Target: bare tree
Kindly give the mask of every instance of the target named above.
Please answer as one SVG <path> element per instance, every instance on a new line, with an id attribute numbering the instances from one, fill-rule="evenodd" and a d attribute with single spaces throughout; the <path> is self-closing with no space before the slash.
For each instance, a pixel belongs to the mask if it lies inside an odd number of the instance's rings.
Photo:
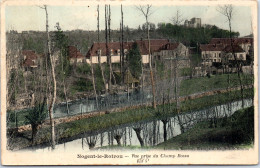
<path id="1" fill-rule="evenodd" d="M 149 23 L 149 18 L 151 15 L 152 14 L 151 9 L 152 5 L 149 5 L 149 4 L 145 6 L 136 6 L 136 7 L 143 15 L 145 17 L 146 23 L 147 32 L 148 46 L 149 63 L 150 73 L 152 87 L 153 99 L 153 108 L 156 108 L 156 100 L 155 96 L 156 98 L 155 92 L 156 94 L 155 88 L 155 84 L 153 72 L 152 65 L 152 61 L 151 50 L 150 41 L 149 28 L 150 30 Z"/>
<path id="2" fill-rule="evenodd" d="M 105 91 L 107 94 L 107 91 L 105 79 L 103 69 L 101 63 L 101 56 L 100 41 L 100 35 L 99 20 L 99 4 L 97 7 L 98 16 L 97 14 L 97 22 L 98 36 L 98 61 L 101 72 L 102 78 L 104 85 Z M 92 59 L 91 57 L 90 59 Z"/>
<path id="3" fill-rule="evenodd" d="M 239 81 L 240 87 L 241 96 L 242 100 L 242 107 L 244 107 L 244 88 L 243 86 L 241 74 L 242 70 L 242 65 L 238 60 L 237 56 L 235 55 L 234 44 L 232 34 L 232 21 L 234 14 L 234 9 L 232 5 L 225 5 L 223 6 L 219 6 L 217 9 L 217 11 L 221 14 L 226 17 L 228 23 L 229 29 L 229 36 L 231 49 L 232 53 L 232 57 L 234 58 L 236 65 L 236 69 Z"/>
<path id="4" fill-rule="evenodd" d="M 98 109 L 98 101 L 96 89 L 96 85 L 94 72 L 93 68 L 92 59 L 90 59 L 91 69 L 92 83 L 95 97 L 96 101 L 96 106 Z"/>
<path id="5" fill-rule="evenodd" d="M 125 79 L 124 78 L 125 71 L 124 73 L 125 70 L 124 69 L 124 29 L 123 14 L 123 8 L 121 3 L 121 21 L 120 25 L 121 35 L 121 41 L 120 56 L 120 67 L 122 79 L 122 82 L 123 84 Z"/>
<path id="6" fill-rule="evenodd" d="M 178 10 L 176 11 L 176 15 L 170 19 L 172 21 L 173 25 L 179 25 L 183 23 L 184 19 L 182 16 L 184 15 Z"/>
<path id="7" fill-rule="evenodd" d="M 51 41 L 49 32 L 48 17 L 48 12 L 47 7 L 45 4 L 44 7 L 40 7 L 45 10 L 46 16 L 46 26 L 47 42 L 48 50 L 47 54 L 49 58 L 51 67 L 51 71 L 52 79 L 53 88 L 52 93 L 53 91 L 52 99 L 48 111 L 49 109 L 49 114 L 51 126 L 51 145 L 52 149 L 55 149 L 55 129 L 53 117 L 53 111 L 56 98 L 56 85 L 55 68 L 55 61 L 53 55 L 52 57 L 51 46 Z"/>

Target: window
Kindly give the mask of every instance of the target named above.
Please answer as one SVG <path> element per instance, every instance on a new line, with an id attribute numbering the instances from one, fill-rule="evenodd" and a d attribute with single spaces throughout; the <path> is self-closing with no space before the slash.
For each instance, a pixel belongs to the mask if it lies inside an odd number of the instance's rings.
<path id="1" fill-rule="evenodd" d="M 221 57 L 221 53 L 219 53 L 219 59 Z"/>
<path id="2" fill-rule="evenodd" d="M 215 53 L 215 57 L 217 57 L 217 53 Z"/>
<path id="3" fill-rule="evenodd" d="M 243 54 L 240 54 L 240 58 L 242 61 L 243 57 Z"/>
<path id="4" fill-rule="evenodd" d="M 216 60 L 215 58 L 213 62 L 216 62 Z"/>
<path id="5" fill-rule="evenodd" d="M 101 55 L 101 50 L 100 48 L 97 52 L 97 55 Z"/>

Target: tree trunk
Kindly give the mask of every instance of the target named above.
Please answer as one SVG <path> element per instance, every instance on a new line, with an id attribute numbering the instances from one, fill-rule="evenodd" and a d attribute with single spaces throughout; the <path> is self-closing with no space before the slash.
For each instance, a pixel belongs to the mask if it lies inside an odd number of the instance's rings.
<path id="1" fill-rule="evenodd" d="M 133 128 L 136 133 L 136 134 L 142 148 L 144 146 L 144 142 L 141 136 L 141 128 Z"/>
<path id="2" fill-rule="evenodd" d="M 98 4 L 97 10 L 98 14 L 97 18 L 97 22 L 98 36 L 98 50 L 99 48 L 98 55 L 98 61 L 101 72 L 103 83 L 104 83 L 105 93 L 107 93 L 107 91 L 105 79 L 103 69 L 101 63 L 101 56 L 100 43 L 99 45 L 100 40 L 99 33 L 100 33 L 99 24 L 99 6 Z M 92 58 L 90 58 L 91 60 L 92 62 Z"/>
<path id="3" fill-rule="evenodd" d="M 56 82 L 54 64 L 55 64 L 54 60 L 51 55 L 51 46 L 50 37 L 48 29 L 49 25 L 48 24 L 48 16 L 47 7 L 45 4 L 44 8 L 46 13 L 46 28 L 47 38 L 48 50 L 48 54 L 50 61 L 51 67 L 51 71 L 53 83 L 53 94 L 51 102 L 49 108 L 49 114 L 51 126 L 51 145 L 52 149 L 55 149 L 55 130 L 53 116 L 53 111 L 56 98 Z"/>
<path id="4" fill-rule="evenodd" d="M 35 124 L 31 124 L 32 130 L 32 134 L 31 138 L 32 142 L 32 145 L 35 145 L 35 141 L 38 130 L 37 126 L 38 127 L 39 126 Z"/>
<path id="5" fill-rule="evenodd" d="M 155 87 L 154 77 L 153 75 L 152 62 L 151 49 L 150 44 L 149 29 L 149 24 L 147 16 L 148 17 L 147 15 L 146 18 L 147 31 L 148 45 L 148 50 L 149 60 L 149 64 L 150 74 L 152 87 L 153 101 L 153 108 L 156 109 L 156 97 L 155 92 L 156 94 Z"/>
<path id="6" fill-rule="evenodd" d="M 118 146 L 121 146 L 121 140 L 120 142 L 121 138 L 121 135 L 115 135 L 114 138 L 116 139 Z"/>
<path id="7" fill-rule="evenodd" d="M 65 84 L 64 77 L 63 80 L 63 89 L 65 97 L 66 105 L 67 110 L 67 114 L 69 114 L 69 108 L 67 96 Z"/>
<path id="8" fill-rule="evenodd" d="M 121 6 L 121 48 L 120 52 L 121 58 L 121 65 L 122 63 L 121 68 L 122 73 L 121 71 L 122 81 L 123 85 L 125 81 L 124 76 L 125 78 L 125 72 L 124 65 L 125 67 L 124 62 L 124 27 L 123 16 L 123 12 L 122 3 Z"/>
<path id="9" fill-rule="evenodd" d="M 91 69 L 92 81 L 94 93 L 96 101 L 96 106 L 98 110 L 98 101 L 96 89 L 95 82 L 94 72 L 93 68 L 92 59 L 90 59 Z"/>
<path id="10" fill-rule="evenodd" d="M 160 121 L 164 122 L 163 123 L 164 137 L 164 142 L 167 141 L 167 126 L 168 120 L 166 119 L 164 119 Z"/>

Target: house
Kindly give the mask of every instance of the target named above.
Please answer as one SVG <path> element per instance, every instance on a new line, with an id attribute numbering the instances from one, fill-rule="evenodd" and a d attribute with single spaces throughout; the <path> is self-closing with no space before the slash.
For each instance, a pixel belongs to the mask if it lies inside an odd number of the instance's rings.
<path id="1" fill-rule="evenodd" d="M 232 38 L 232 44 L 234 45 L 238 45 L 247 53 L 245 54 L 249 54 L 250 48 L 253 47 L 253 38 L 249 37 L 245 37 L 241 38 Z M 230 45 L 231 45 L 231 41 L 230 38 L 212 38 L 210 42 L 208 43 L 211 44 L 221 44 L 225 46 Z"/>
<path id="2" fill-rule="evenodd" d="M 178 60 L 178 62 L 179 68 L 184 67 L 189 67 L 190 65 L 189 52 L 189 48 L 184 45 L 181 43 L 173 43 L 169 42 L 158 49 L 158 51 L 153 53 L 153 57 L 157 60 L 159 61 L 163 61 L 166 64 L 171 64 L 171 60 Z"/>
<path id="3" fill-rule="evenodd" d="M 221 63 L 221 55 L 223 48 L 224 50 L 224 45 L 222 44 L 201 44 L 200 47 L 201 52 L 202 64 L 208 66 L 212 66 L 212 63 Z"/>
<path id="4" fill-rule="evenodd" d="M 211 66 L 215 63 L 223 63 L 223 61 L 226 62 L 231 62 L 235 60 L 235 59 L 236 58 L 236 60 L 245 61 L 246 61 L 246 53 L 239 45 L 235 45 L 231 46 L 232 45 L 214 44 L 204 44 L 200 45 L 202 64 L 206 66 Z M 233 53 L 234 53 L 236 57 L 235 58 L 234 59 Z"/>
<path id="5" fill-rule="evenodd" d="M 38 67 L 38 61 L 39 55 L 34 52 L 36 51 L 30 50 L 23 50 L 21 54 L 22 54 L 22 65 L 25 69 L 27 72 L 27 70 L 31 70 Z"/>
<path id="6" fill-rule="evenodd" d="M 100 55 L 100 62 L 103 63 L 107 62 L 107 49 L 108 47 L 108 51 L 111 55 L 111 62 L 114 63 L 119 63 L 120 61 L 120 50 L 121 46 L 120 42 L 111 42 L 106 46 L 106 42 L 101 42 L 99 43 L 94 43 L 91 47 L 86 56 L 87 60 L 87 63 L 90 63 L 97 64 L 99 55 Z M 142 63 L 144 64 L 148 64 L 150 60 L 149 59 L 149 44 L 148 40 L 144 40 L 140 39 L 142 40 L 137 40 L 135 41 L 138 45 L 142 58 Z M 152 56 L 153 52 L 158 51 L 161 47 L 169 42 L 169 40 L 165 39 L 153 39 L 151 40 L 150 41 L 150 48 L 151 54 Z M 125 58 L 127 54 L 132 47 L 133 43 L 134 45 L 134 40 L 129 42 L 124 42 L 123 44 L 124 54 Z"/>
<path id="7" fill-rule="evenodd" d="M 80 51 L 74 46 L 68 46 L 68 54 L 70 62 L 71 63 L 82 63 L 86 62 L 86 57 L 82 55 Z"/>
<path id="8" fill-rule="evenodd" d="M 223 54 L 222 59 L 224 61 L 226 60 L 230 61 L 228 62 L 237 60 L 242 61 L 246 61 L 246 52 L 238 45 L 231 46 L 229 45 L 225 47 L 222 51 L 222 56 Z"/>

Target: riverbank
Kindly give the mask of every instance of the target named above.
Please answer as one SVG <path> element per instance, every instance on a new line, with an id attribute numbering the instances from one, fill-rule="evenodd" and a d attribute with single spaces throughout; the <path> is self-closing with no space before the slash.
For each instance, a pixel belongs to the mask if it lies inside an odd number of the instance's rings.
<path id="1" fill-rule="evenodd" d="M 112 127 L 118 125 L 156 118 L 158 119 L 158 111 L 164 116 L 171 116 L 176 115 L 175 107 L 175 103 L 170 103 L 172 104 L 158 105 L 156 110 L 149 106 L 145 107 L 141 107 L 136 109 L 129 109 L 116 113 L 111 113 L 99 116 L 94 116 L 90 118 L 86 118 L 56 125 L 56 131 L 57 143 L 69 141 L 77 138 L 78 136 L 87 132 L 93 132 L 98 130 L 107 128 Z M 230 94 L 226 93 L 222 93 L 214 95 L 209 96 L 205 96 L 200 98 L 183 101 L 180 106 L 180 112 L 187 112 L 192 110 L 196 110 L 229 102 L 241 99 L 240 98 L 239 90 L 233 91 Z M 31 136 L 31 131 L 23 131 L 23 132 L 11 134 L 8 138 L 8 145 L 11 150 L 17 150 L 31 146 L 30 138 Z M 47 145 L 50 141 L 51 137 L 49 127 L 45 127 L 40 129 L 37 135 L 36 142 L 37 145 L 43 144 Z M 246 89 L 244 98 L 251 98 L 253 93 L 252 89 Z"/>
<path id="2" fill-rule="evenodd" d="M 230 149 L 228 150 L 235 149 L 247 149 L 253 147 L 254 137 L 254 110 L 253 106 L 248 108 L 236 111 L 231 117 L 225 118 L 221 118 L 216 120 L 216 124 L 213 128 L 211 121 L 203 122 L 197 124 L 192 128 L 186 132 L 171 139 L 156 146 L 151 148 L 170 150 L 219 150 Z"/>

